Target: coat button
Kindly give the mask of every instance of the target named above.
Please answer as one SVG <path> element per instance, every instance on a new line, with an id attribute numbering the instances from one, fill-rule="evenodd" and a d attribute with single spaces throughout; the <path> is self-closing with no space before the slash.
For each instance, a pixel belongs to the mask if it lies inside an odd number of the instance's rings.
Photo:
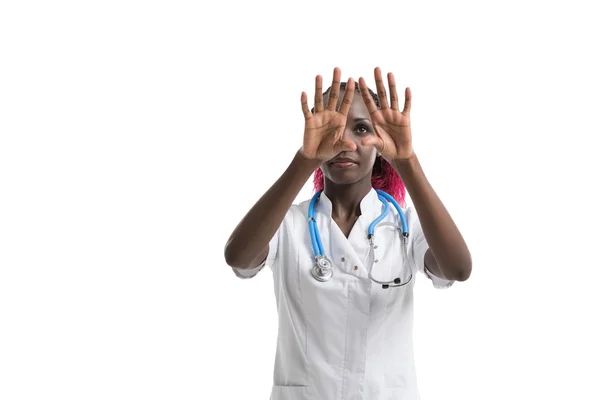
<path id="1" fill-rule="evenodd" d="M 359 267 L 355 265 L 354 268 L 354 270 L 357 270 L 358 268 Z"/>
<path id="2" fill-rule="evenodd" d="M 343 256 L 341 259 L 342 262 L 345 262 L 345 258 Z"/>

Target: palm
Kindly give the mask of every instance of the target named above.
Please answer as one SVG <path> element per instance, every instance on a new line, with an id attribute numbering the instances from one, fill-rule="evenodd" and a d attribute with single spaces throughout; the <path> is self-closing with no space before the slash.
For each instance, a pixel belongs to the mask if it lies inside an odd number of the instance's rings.
<path id="1" fill-rule="evenodd" d="M 371 116 L 375 131 L 381 140 L 383 145 L 381 151 L 387 155 L 394 154 L 394 158 L 408 158 L 412 146 L 410 122 L 409 116 L 397 110 L 390 108 L 382 110 L 376 110 Z"/>
<path id="2" fill-rule="evenodd" d="M 306 93 L 302 92 L 301 100 L 302 108 L 305 118 L 305 130 L 302 151 L 307 158 L 323 161 L 331 159 L 342 151 L 355 150 L 357 145 L 343 137 L 347 116 L 354 93 L 354 81 L 349 78 L 342 103 L 338 111 L 335 110 L 339 93 L 341 70 L 335 67 L 333 80 L 327 106 L 323 106 L 322 79 L 320 75 L 316 77 L 314 114 L 309 110 Z"/>
<path id="3" fill-rule="evenodd" d="M 360 90 L 364 101 L 369 111 L 375 130 L 376 136 L 371 136 L 364 139 L 361 143 L 364 145 L 372 145 L 389 161 L 400 159 L 408 159 L 413 154 L 411 128 L 410 125 L 411 91 L 407 87 L 405 91 L 405 103 L 402 112 L 399 109 L 395 80 L 392 73 L 388 74 L 388 79 L 391 101 L 391 105 L 388 105 L 387 95 L 383 82 L 380 69 L 376 67 L 375 72 L 375 77 L 380 105 L 378 109 L 369 93 L 364 79 L 360 77 L 359 84 Z"/>
<path id="4" fill-rule="evenodd" d="M 320 159 L 327 159 L 335 156 L 335 145 L 341 135 L 342 136 L 346 121 L 346 116 L 334 111 L 325 110 L 310 117 L 305 123 L 304 147 L 305 154 L 310 155 Z"/>

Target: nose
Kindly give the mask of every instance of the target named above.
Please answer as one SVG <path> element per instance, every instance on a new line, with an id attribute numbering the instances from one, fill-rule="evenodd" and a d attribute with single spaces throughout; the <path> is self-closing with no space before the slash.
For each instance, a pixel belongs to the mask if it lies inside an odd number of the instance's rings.
<path id="1" fill-rule="evenodd" d="M 343 138 L 347 140 L 353 141 L 354 143 L 358 145 L 360 143 L 360 139 L 358 135 L 357 135 L 349 124 L 348 120 L 344 129 Z"/>

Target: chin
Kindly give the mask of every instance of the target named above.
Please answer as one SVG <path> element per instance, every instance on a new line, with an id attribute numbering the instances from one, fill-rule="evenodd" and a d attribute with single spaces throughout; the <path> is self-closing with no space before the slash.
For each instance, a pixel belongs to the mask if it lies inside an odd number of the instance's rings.
<path id="1" fill-rule="evenodd" d="M 324 173 L 325 178 L 336 184 L 340 185 L 344 185 L 353 184 L 361 180 L 365 175 L 357 171 L 333 171 L 329 170 Z"/>

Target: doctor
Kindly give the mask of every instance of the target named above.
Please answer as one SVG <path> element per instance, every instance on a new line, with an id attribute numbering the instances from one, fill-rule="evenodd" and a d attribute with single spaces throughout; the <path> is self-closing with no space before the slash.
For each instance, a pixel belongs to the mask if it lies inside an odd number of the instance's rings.
<path id="1" fill-rule="evenodd" d="M 412 146 L 410 122 L 411 92 L 406 87 L 404 105 L 400 112 L 394 76 L 388 73 L 389 102 L 379 67 L 375 69 L 377 95 L 368 89 L 363 78 L 359 79 L 360 96 L 355 96 L 355 82 L 350 78 L 346 84 L 341 83 L 341 71 L 335 67 L 331 86 L 323 95 L 321 75 L 316 77 L 314 109 L 309 110 L 306 93 L 302 93 L 301 102 L 305 120 L 303 145 L 283 174 L 249 211 L 232 233 L 225 247 L 225 259 L 239 278 L 252 278 L 267 264 L 272 269 L 279 320 L 279 326 L 271 400 L 384 400 L 419 400 L 413 352 L 413 290 L 417 272 L 424 274 L 436 288 L 448 288 L 456 281 L 465 281 L 471 273 L 471 257 L 466 244 L 448 212 L 425 177 Z M 368 230 L 386 207 L 377 190 L 382 190 L 403 205 L 406 188 L 415 207 L 402 209 L 408 229 L 408 239 L 403 239 L 400 213 L 390 203 L 388 213 L 380 220 L 370 245 Z M 316 197 L 296 205 L 292 204 L 302 187 L 314 172 Z M 315 279 L 315 264 L 319 257 L 326 257 L 330 264 L 325 271 L 326 279 Z M 387 288 L 376 281 L 392 281 L 397 278 L 402 285 Z M 313 239 L 315 231 L 319 235 L 323 254 Z M 315 215 L 309 221 L 309 210 Z"/>

